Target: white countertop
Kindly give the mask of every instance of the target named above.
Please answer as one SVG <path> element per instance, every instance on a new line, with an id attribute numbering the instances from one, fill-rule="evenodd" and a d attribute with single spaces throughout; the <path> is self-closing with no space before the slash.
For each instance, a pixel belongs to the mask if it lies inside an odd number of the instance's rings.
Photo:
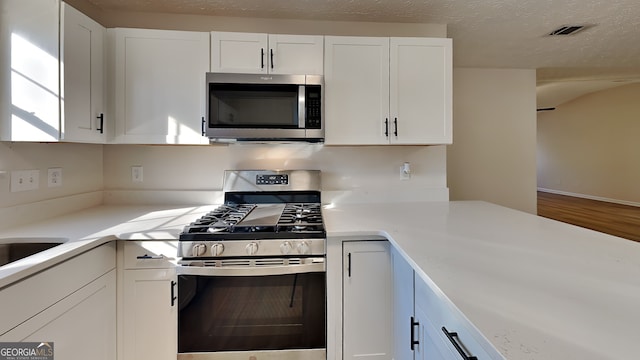
<path id="1" fill-rule="evenodd" d="M 387 237 L 422 272 L 421 276 L 430 278 L 502 354 L 509 360 L 634 359 L 640 355 L 640 279 L 640 243 L 618 238 L 483 202 L 451 202 L 447 203 L 413 203 L 370 205 L 346 205 L 325 209 L 324 215 L 330 235 L 350 235 L 354 230 L 366 233 L 373 232 Z"/>
<path id="2" fill-rule="evenodd" d="M 329 237 L 381 235 L 389 239 L 407 258 L 421 277 L 430 278 L 503 355 L 509 360 L 630 359 L 640 354 L 640 331 L 635 329 L 640 320 L 640 244 L 483 202 L 422 202 L 417 203 L 325 205 L 324 218 Z M 175 240 L 184 226 L 215 206 L 100 206 L 26 226 L 0 231 L 0 242 L 18 239 L 22 242 L 34 237 L 67 238 L 67 243 L 0 268 L 0 288 L 104 242 L 116 239 L 146 240 L 150 239 Z"/>

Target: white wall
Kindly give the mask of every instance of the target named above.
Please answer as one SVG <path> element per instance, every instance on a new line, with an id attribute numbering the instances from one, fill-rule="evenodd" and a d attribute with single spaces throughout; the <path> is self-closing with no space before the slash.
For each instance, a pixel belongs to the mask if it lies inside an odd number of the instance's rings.
<path id="1" fill-rule="evenodd" d="M 107 145 L 105 149 L 105 187 L 106 191 L 125 190 L 221 190 L 222 171 L 226 169 L 273 168 L 289 169 L 302 168 L 320 169 L 323 173 L 323 199 L 327 191 L 335 193 L 330 200 L 344 200 L 342 192 L 350 191 L 358 194 L 357 200 L 364 201 L 416 200 L 430 197 L 434 188 L 448 197 L 446 186 L 446 152 L 444 147 L 329 147 L 318 145 L 253 145 L 170 147 Z M 414 24 L 244 18 L 218 17 L 206 16 L 104 12 L 96 14 L 96 18 L 108 27 L 134 27 L 204 31 L 231 31 L 273 33 L 373 36 L 421 36 L 446 37 L 446 24 Z M 131 183 L 130 165 L 143 165 L 145 182 L 138 184 Z M 406 160 L 413 166 L 413 178 L 408 181 L 399 181 L 399 168 Z"/>
<path id="2" fill-rule="evenodd" d="M 0 170 L 8 173 L 0 175 L 0 208 L 21 204 L 57 198 L 77 194 L 102 190 L 103 186 L 103 145 L 59 143 L 18 143 L 0 142 Z M 16 170 L 40 170 L 39 190 L 10 193 L 10 172 Z M 63 177 L 62 186 L 47 188 L 47 168 L 62 168 Z"/>
<path id="3" fill-rule="evenodd" d="M 222 172 L 227 169 L 318 169 L 322 171 L 323 198 L 325 191 L 334 193 L 332 200 L 337 200 L 341 192 L 355 192 L 359 201 L 413 201 L 429 197 L 432 191 L 446 192 L 446 163 L 444 146 L 387 146 L 338 147 L 308 144 L 290 144 L 268 145 L 249 144 L 237 145 L 194 146 L 105 145 L 104 153 L 105 190 L 194 190 L 217 191 L 222 190 Z M 144 183 L 134 183 L 131 179 L 131 168 L 134 164 L 143 166 Z M 400 166 L 405 162 L 411 162 L 413 175 L 410 180 L 402 181 L 399 176 Z"/>
<path id="4" fill-rule="evenodd" d="M 535 70 L 454 68 L 454 99 L 453 143 L 447 150 L 448 181 L 451 200 L 483 200 L 535 214 L 537 210 L 536 191 L 536 117 Z"/>
<path id="5" fill-rule="evenodd" d="M 555 111 L 538 113 L 538 187 L 557 192 L 617 202 L 640 204 L 640 125 L 640 84 L 631 84 L 582 96 L 567 103 L 559 105 Z"/>

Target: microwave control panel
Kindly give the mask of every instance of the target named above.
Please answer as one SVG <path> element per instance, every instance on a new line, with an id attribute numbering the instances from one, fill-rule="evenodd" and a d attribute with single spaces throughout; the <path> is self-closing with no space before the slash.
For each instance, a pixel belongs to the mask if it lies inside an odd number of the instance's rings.
<path id="1" fill-rule="evenodd" d="M 310 129 L 321 129 L 321 86 L 317 85 L 306 85 L 305 88 L 306 92 L 305 96 L 306 106 L 306 117 L 305 128 Z"/>

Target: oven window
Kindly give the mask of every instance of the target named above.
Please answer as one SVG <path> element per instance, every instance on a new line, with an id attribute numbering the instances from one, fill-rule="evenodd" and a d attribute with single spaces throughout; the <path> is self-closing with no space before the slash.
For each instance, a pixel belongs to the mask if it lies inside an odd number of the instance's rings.
<path id="1" fill-rule="evenodd" d="M 299 121 L 298 116 L 298 85 L 233 84 L 210 84 L 209 95 L 209 126 L 215 128 L 298 128 Z"/>
<path id="2" fill-rule="evenodd" d="M 297 274 L 243 277 L 227 277 L 180 275 L 178 279 L 180 308 L 179 313 L 178 349 L 179 353 L 197 352 L 304 349 L 325 348 L 326 342 L 325 313 L 326 315 L 325 273 L 305 273 Z"/>

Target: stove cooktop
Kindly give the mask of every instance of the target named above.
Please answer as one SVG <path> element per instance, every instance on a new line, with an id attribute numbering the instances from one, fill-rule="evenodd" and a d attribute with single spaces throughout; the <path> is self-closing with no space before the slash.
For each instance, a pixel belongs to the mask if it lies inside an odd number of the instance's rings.
<path id="1" fill-rule="evenodd" d="M 191 260 L 200 260 L 249 257 L 301 257 L 322 256 L 326 254 L 325 244 L 326 234 L 321 214 L 320 175 L 319 170 L 226 170 L 223 182 L 223 189 L 225 193 L 225 203 L 187 226 L 180 235 L 179 256 Z"/>
<path id="2" fill-rule="evenodd" d="M 283 204 L 225 204 L 208 213 L 186 227 L 180 235 L 180 241 L 201 240 L 219 241 L 261 239 L 287 239 L 310 238 L 322 238 L 326 236 L 321 213 L 321 205 L 317 203 L 287 203 Z"/>

